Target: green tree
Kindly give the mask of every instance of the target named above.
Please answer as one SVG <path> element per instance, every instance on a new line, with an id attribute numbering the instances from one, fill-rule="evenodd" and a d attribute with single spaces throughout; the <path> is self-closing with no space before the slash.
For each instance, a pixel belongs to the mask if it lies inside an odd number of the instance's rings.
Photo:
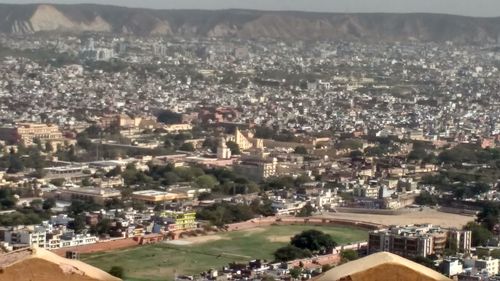
<path id="1" fill-rule="evenodd" d="M 274 254 L 276 261 L 279 261 L 284 262 L 298 259 L 307 258 L 312 256 L 312 254 L 309 250 L 296 247 L 292 245 L 288 245 L 283 247 L 276 250 Z"/>
<path id="2" fill-rule="evenodd" d="M 213 198 L 213 197 L 211 193 L 209 192 L 203 192 L 199 194 L 198 195 L 197 199 L 201 201 L 208 200 L 214 199 Z"/>
<path id="3" fill-rule="evenodd" d="M 191 143 L 186 143 L 186 142 L 182 144 L 179 148 L 179 150 L 189 152 L 194 152 L 195 150 L 195 148 L 193 144 Z"/>
<path id="4" fill-rule="evenodd" d="M 315 211 L 311 204 L 308 202 L 300 211 L 297 215 L 297 217 L 311 217 L 314 212 Z"/>
<path id="5" fill-rule="evenodd" d="M 416 257 L 412 259 L 412 260 L 417 263 L 432 269 L 436 269 L 436 268 L 435 264 L 433 260 L 427 257 L 419 256 Z"/>
<path id="6" fill-rule="evenodd" d="M 51 142 L 49 141 L 48 140 L 45 144 L 45 151 L 46 153 L 50 153 L 54 152 L 54 148 Z"/>
<path id="7" fill-rule="evenodd" d="M 295 154 L 300 154 L 304 155 L 308 154 L 308 153 L 307 149 L 303 146 L 297 146 L 294 151 Z"/>
<path id="8" fill-rule="evenodd" d="M 290 275 L 292 278 L 293 279 L 298 279 L 300 276 L 303 270 L 299 267 L 296 267 L 290 270 Z"/>
<path id="9" fill-rule="evenodd" d="M 291 245 L 303 249 L 307 249 L 314 253 L 324 253 L 334 248 L 337 244 L 332 238 L 331 236 L 322 232 L 317 230 L 312 229 L 310 230 L 306 230 L 301 233 L 294 236 L 291 240 Z"/>
<path id="10" fill-rule="evenodd" d="M 241 153 L 240 149 L 238 144 L 232 141 L 228 141 L 226 144 L 229 149 L 231 150 L 231 154 L 234 155 L 240 155 Z"/>
<path id="11" fill-rule="evenodd" d="M 7 171 L 7 173 L 11 174 L 18 173 L 24 170 L 24 166 L 18 155 L 13 151 L 15 150 L 11 150 L 9 157 L 9 162 L 8 160 L 9 165 Z"/>
<path id="12" fill-rule="evenodd" d="M 438 202 L 437 197 L 431 194 L 427 191 L 422 191 L 415 199 L 415 203 L 419 205 L 423 205 L 434 206 L 438 204 Z"/>
<path id="13" fill-rule="evenodd" d="M 125 271 L 123 267 L 119 266 L 114 266 L 107 272 L 110 274 L 118 278 L 123 279 L 125 276 Z"/>
<path id="14" fill-rule="evenodd" d="M 349 250 L 343 250 L 341 253 L 341 255 L 342 261 L 347 262 L 352 261 L 358 259 L 358 253 L 357 251 L 348 249 Z"/>
<path id="15" fill-rule="evenodd" d="M 165 110 L 161 112 L 160 112 L 157 118 L 158 122 L 160 122 L 166 124 L 176 124 L 181 122 L 182 120 L 182 115 L 178 113 L 173 112 L 169 110 Z"/>
<path id="16" fill-rule="evenodd" d="M 82 233 L 82 231 L 86 229 L 86 219 L 84 214 L 80 214 L 74 217 L 74 221 L 69 225 L 71 229 L 72 229 L 76 232 L 74 233 Z"/>
<path id="17" fill-rule="evenodd" d="M 207 189 L 213 189 L 218 183 L 217 179 L 214 176 L 210 175 L 202 175 L 195 180 L 195 184 L 200 188 Z"/>
<path id="18" fill-rule="evenodd" d="M 481 225 L 485 226 L 488 230 L 493 231 L 495 225 L 499 224 L 499 221 L 500 211 L 498 207 L 492 204 L 487 204 L 485 205 L 484 205 L 482 210 L 477 216 L 477 220 Z"/>
<path id="19" fill-rule="evenodd" d="M 41 199 L 36 199 L 30 202 L 30 207 L 36 210 L 42 210 L 43 202 Z"/>
<path id="20" fill-rule="evenodd" d="M 56 206 L 56 200 L 53 198 L 48 198 L 43 201 L 42 209 L 43 208 L 45 210 L 49 210 Z"/>
<path id="21" fill-rule="evenodd" d="M 354 150 L 352 151 L 351 151 L 349 156 L 351 157 L 349 158 L 356 159 L 363 157 L 363 152 L 359 150 Z"/>
<path id="22" fill-rule="evenodd" d="M 471 231 L 472 239 L 472 246 L 483 246 L 487 244 L 488 240 L 490 240 L 493 236 L 493 234 L 485 227 L 475 222 L 468 222 L 464 227 L 465 230 L 469 230 Z"/>

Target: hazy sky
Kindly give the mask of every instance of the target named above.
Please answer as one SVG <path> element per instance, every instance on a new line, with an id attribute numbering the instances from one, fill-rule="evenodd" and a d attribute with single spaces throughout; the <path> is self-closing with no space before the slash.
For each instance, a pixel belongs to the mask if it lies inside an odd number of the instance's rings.
<path id="1" fill-rule="evenodd" d="M 33 0 L 0 0 L 0 3 L 31 3 L 35 2 L 56 3 L 92 3 L 139 7 L 170 9 L 218 9 L 237 8 L 271 10 L 295 10 L 316 11 L 339 12 L 396 12 L 400 13 L 421 12 L 456 14 L 462 15 L 495 17 L 500 16 L 500 0 L 86 0 L 45 0 L 41 1 Z"/>

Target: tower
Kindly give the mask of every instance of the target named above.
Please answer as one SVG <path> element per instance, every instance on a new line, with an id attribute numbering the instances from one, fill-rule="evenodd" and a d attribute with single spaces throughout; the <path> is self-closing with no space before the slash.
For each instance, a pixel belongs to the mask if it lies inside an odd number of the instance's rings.
<path id="1" fill-rule="evenodd" d="M 227 147 L 226 142 L 227 141 L 223 138 L 222 137 L 217 148 L 217 158 L 220 159 L 230 159 L 231 157 L 231 150 Z"/>

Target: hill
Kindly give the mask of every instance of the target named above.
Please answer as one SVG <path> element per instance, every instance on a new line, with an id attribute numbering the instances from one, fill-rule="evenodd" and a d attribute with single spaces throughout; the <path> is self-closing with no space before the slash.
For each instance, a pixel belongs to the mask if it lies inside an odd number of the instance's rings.
<path id="1" fill-rule="evenodd" d="M 20 5 L 0 4 L 0 32 L 11 34 L 29 34 L 39 32 L 62 32 L 81 33 L 86 31 L 141 35 L 171 35 L 187 37 L 194 36 L 252 38 L 271 38 L 289 40 L 321 40 L 325 39 L 403 41 L 413 40 L 442 42 L 447 41 L 470 43 L 496 42 L 500 32 L 500 18 L 479 18 L 449 15 L 431 14 L 347 14 L 277 11 L 231 10 L 156 10 L 87 4 L 73 5 L 60 5 L 38 4 Z"/>

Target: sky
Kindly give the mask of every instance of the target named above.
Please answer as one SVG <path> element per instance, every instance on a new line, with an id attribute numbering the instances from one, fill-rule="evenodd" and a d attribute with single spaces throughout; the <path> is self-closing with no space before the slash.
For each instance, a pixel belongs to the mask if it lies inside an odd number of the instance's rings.
<path id="1" fill-rule="evenodd" d="M 0 0 L 0 3 L 32 3 L 36 2 L 69 4 L 78 3 L 88 3 L 107 4 L 123 6 L 138 7 L 161 9 L 225 9 L 234 8 L 268 10 L 290 10 L 311 11 L 330 12 L 353 13 L 376 12 L 409 13 L 419 12 L 432 13 L 440 13 L 471 16 L 488 17 L 500 17 L 500 0 L 99 0 L 44 0 L 40 1 L 36 0 Z"/>

